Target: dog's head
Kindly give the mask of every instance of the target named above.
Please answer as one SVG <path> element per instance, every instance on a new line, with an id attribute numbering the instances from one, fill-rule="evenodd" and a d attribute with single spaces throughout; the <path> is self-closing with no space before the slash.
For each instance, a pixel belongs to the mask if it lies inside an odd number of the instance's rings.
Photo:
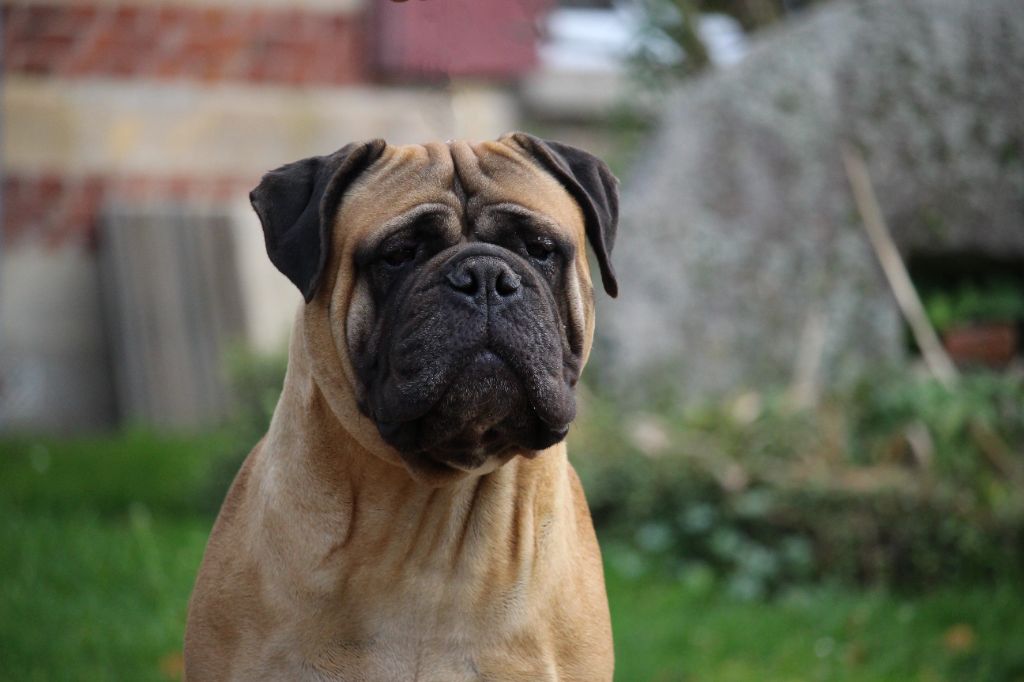
<path id="1" fill-rule="evenodd" d="M 350 399 L 414 474 L 486 470 L 520 453 L 529 457 L 563 439 L 575 414 L 574 390 L 591 345 L 593 333 L 593 294 L 584 246 L 589 239 L 607 290 L 613 297 L 618 289 L 609 259 L 617 221 L 617 182 L 603 162 L 576 148 L 515 132 L 495 142 L 390 146 L 379 140 L 348 146 L 331 155 L 301 160 L 268 173 L 250 197 L 262 223 L 271 261 L 302 290 L 313 325 L 330 334 L 330 348 L 314 340 L 315 354 L 337 354 L 336 362 L 322 364 L 318 383 L 337 383 L 337 377 L 324 379 L 332 365 L 346 378 Z"/>

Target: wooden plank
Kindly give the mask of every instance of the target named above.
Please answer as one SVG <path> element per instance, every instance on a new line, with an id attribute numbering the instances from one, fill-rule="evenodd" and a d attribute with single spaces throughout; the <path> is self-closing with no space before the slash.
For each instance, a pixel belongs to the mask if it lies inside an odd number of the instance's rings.
<path id="1" fill-rule="evenodd" d="M 123 421 L 171 429 L 199 428 L 220 422 L 230 412 L 230 395 L 224 361 L 228 348 L 242 339 L 245 327 L 229 217 L 214 210 L 180 205 L 137 206 L 109 205 L 104 212 L 100 243 L 107 326 L 109 330 L 120 410 Z"/>

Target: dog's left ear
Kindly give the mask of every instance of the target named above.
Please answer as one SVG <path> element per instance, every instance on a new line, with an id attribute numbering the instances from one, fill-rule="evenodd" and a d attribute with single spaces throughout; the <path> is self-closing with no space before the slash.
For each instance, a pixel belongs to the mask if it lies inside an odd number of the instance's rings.
<path id="1" fill-rule="evenodd" d="M 516 132 L 509 135 L 517 144 L 557 178 L 578 203 L 584 213 L 586 234 L 596 255 L 605 290 L 612 297 L 616 297 L 618 292 L 617 280 L 610 259 L 610 255 L 616 235 L 619 207 L 618 181 L 604 162 L 589 153 L 564 143 L 543 140 L 526 133 Z"/>
<path id="2" fill-rule="evenodd" d="M 307 303 L 312 300 L 323 276 L 329 256 L 332 224 L 345 190 L 358 175 L 380 158 L 386 146 L 383 140 L 377 139 L 364 143 L 350 144 L 330 155 L 309 158 L 285 165 L 267 173 L 248 197 L 262 224 L 267 252 L 273 264 L 299 288 Z"/>

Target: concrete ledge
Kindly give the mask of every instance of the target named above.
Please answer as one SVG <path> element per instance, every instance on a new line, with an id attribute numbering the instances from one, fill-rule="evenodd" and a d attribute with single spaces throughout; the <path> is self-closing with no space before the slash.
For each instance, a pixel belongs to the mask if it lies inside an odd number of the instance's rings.
<path id="1" fill-rule="evenodd" d="M 11 75 L 4 84 L 3 103 L 7 125 L 5 167 L 11 173 L 108 174 L 185 174 L 193 176 L 255 176 L 284 162 L 336 149 L 351 141 L 381 136 L 394 144 L 463 137 L 475 139 L 495 137 L 516 126 L 515 100 L 505 91 L 484 85 L 457 85 L 444 91 L 407 87 L 306 88 L 190 83 L 157 83 L 103 79 L 53 79 Z"/>

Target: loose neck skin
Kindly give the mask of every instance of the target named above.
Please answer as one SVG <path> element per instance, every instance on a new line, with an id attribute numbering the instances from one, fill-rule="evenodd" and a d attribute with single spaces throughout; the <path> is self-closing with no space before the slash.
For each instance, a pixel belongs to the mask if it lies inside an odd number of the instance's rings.
<path id="1" fill-rule="evenodd" d="M 440 487 L 416 481 L 404 467 L 382 458 L 362 445 L 332 407 L 313 369 L 300 321 L 292 340 L 286 384 L 268 433 L 253 464 L 257 486 L 250 488 L 248 503 L 258 510 L 249 540 L 273 549 L 269 555 L 277 557 L 273 571 L 282 571 L 318 595 L 338 589 L 337 574 L 345 575 L 342 586 L 401 580 L 403 576 L 444 571 L 452 574 L 464 588 L 498 581 L 517 584 L 537 583 L 538 567 L 568 560 L 573 549 L 564 545 L 548 547 L 543 542 L 556 525 L 576 524 L 565 446 L 561 443 L 531 459 L 517 457 L 489 474 L 465 477 Z M 465 588 L 457 594 L 437 595 L 437 600 L 465 601 Z M 304 518 L 302 528 L 286 523 L 289 518 Z"/>

